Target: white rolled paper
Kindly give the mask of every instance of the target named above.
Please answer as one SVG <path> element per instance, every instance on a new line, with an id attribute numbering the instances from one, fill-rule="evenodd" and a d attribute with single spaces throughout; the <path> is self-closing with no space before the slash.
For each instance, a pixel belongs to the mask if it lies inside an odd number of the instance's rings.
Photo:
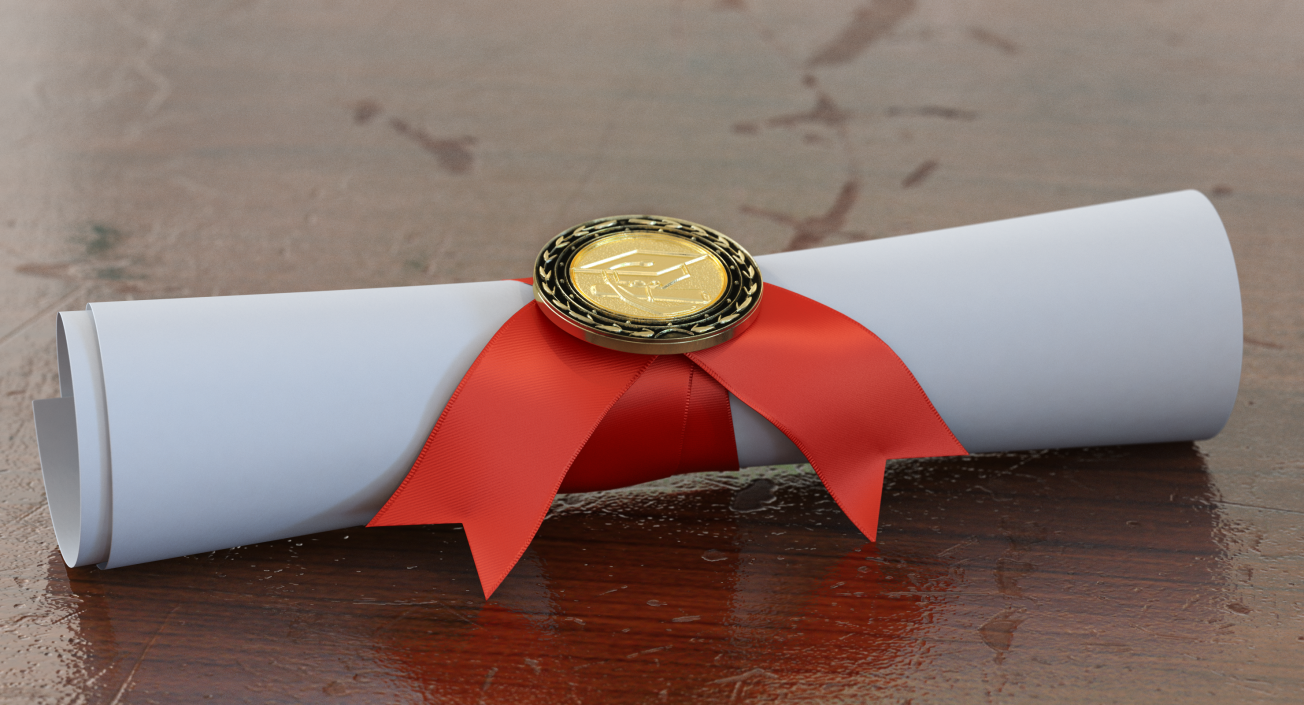
<path id="1" fill-rule="evenodd" d="M 533 296 L 528 285 L 502 281 L 383 289 L 103 303 L 57 316 L 61 397 L 34 402 L 42 469 L 59 547 L 67 564 L 116 567 L 367 523 L 403 479 L 460 379 L 496 330 Z M 765 279 L 841 311 L 878 335 L 904 360 L 959 440 L 972 452 L 1193 440 L 1215 436 L 1230 415 L 1239 381 L 1243 335 L 1238 280 L 1227 236 L 1213 206 L 1199 192 L 1187 191 L 940 231 L 756 258 Z M 742 466 L 801 462 L 797 448 L 758 414 L 732 398 L 736 441 Z"/>

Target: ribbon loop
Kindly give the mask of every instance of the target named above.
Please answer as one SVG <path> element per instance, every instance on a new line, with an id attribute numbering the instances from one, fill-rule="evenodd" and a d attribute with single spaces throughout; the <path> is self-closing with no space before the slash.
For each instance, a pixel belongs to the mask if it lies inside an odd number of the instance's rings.
<path id="1" fill-rule="evenodd" d="M 666 355 L 658 357 L 622 396 L 606 415 L 569 470 L 560 488 L 560 492 L 583 492 L 613 489 L 651 481 L 679 474 L 712 470 L 736 470 L 738 465 L 728 394 L 725 388 L 683 355 Z"/>

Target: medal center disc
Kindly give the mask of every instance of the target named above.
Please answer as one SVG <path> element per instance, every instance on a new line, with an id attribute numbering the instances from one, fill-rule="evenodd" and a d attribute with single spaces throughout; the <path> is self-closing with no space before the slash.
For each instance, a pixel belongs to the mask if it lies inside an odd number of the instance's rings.
<path id="1" fill-rule="evenodd" d="M 609 235 L 595 240 L 582 248 L 571 261 L 569 276 L 577 292 L 592 305 L 616 317 L 652 321 L 666 321 L 695 314 L 708 308 L 718 301 L 725 292 L 729 281 L 727 270 L 717 255 L 688 239 L 665 234 L 636 232 Z"/>

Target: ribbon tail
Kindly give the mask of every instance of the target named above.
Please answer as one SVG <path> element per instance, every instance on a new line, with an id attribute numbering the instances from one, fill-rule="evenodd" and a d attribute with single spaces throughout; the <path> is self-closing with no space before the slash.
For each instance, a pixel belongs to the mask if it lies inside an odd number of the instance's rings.
<path id="1" fill-rule="evenodd" d="M 910 371 L 890 347 L 858 322 L 831 308 L 783 288 L 766 284 L 755 324 L 743 335 L 716 347 L 686 355 L 741 400 L 767 418 L 798 446 L 841 508 L 868 539 L 876 539 L 886 459 L 968 454 L 939 415 Z"/>
<path id="2" fill-rule="evenodd" d="M 600 348 L 571 337 L 546 318 L 531 301 L 503 325 L 481 353 L 450 399 L 407 477 L 368 526 L 455 523 L 463 524 L 486 598 L 493 593 L 531 543 L 572 463 L 609 410 L 656 358 L 651 356 L 626 354 Z"/>

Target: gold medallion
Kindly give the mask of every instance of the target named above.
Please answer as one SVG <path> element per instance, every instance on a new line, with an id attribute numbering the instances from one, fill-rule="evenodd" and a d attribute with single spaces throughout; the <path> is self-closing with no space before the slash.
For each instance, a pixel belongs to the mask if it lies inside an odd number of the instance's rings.
<path id="1" fill-rule="evenodd" d="M 533 292 L 543 311 L 564 329 L 597 345 L 626 352 L 649 354 L 671 354 L 698 351 L 726 341 L 746 328 L 757 309 L 762 291 L 759 270 L 746 250 L 721 233 L 701 225 L 665 216 L 615 216 L 580 224 L 558 235 L 542 249 L 536 263 Z"/>

